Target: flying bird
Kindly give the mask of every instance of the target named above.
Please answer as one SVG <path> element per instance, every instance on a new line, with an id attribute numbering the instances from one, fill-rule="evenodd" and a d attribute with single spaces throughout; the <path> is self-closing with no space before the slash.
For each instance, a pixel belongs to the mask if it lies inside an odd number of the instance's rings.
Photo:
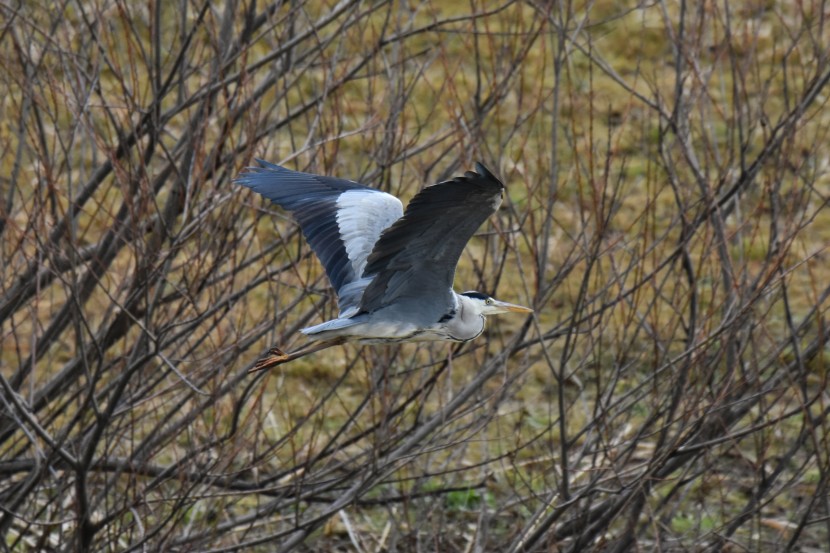
<path id="1" fill-rule="evenodd" d="M 482 223 L 497 210 L 503 198 L 504 186 L 481 162 L 462 176 L 424 188 L 410 201 L 405 212 L 399 199 L 385 192 L 348 180 L 293 171 L 258 159 L 259 167 L 251 167 L 235 179 L 236 183 L 248 187 L 293 214 L 309 244 L 322 263 L 338 298 L 339 317 L 301 330 L 311 341 L 305 348 L 287 354 L 275 346 L 250 371 L 263 370 L 331 346 L 351 341 L 370 344 L 415 341 L 439 341 L 466 342 L 479 336 L 485 328 L 485 316 L 510 312 L 531 313 L 529 308 L 497 300 L 484 293 L 473 291 L 458 293 L 453 290 L 454 273 L 464 247 Z"/>

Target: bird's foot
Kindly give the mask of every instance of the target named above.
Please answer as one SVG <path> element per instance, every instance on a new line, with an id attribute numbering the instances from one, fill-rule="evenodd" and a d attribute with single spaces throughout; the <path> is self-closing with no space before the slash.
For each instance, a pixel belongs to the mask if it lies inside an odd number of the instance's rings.
<path id="1" fill-rule="evenodd" d="M 256 364 L 247 372 L 253 373 L 268 369 L 283 363 L 292 359 L 291 355 L 287 354 L 277 347 L 273 347 L 268 350 L 267 354 L 256 362 Z"/>

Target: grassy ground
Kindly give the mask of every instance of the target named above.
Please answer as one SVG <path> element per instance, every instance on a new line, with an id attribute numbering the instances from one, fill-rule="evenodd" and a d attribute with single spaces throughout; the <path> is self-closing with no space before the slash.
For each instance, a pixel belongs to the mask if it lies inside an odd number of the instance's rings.
<path id="1" fill-rule="evenodd" d="M 76 549 L 440 551 L 821 550 L 830 538 L 826 325 L 830 228 L 827 133 L 828 32 L 821 3 L 754 2 L 644 3 L 601 1 L 583 3 L 422 3 L 296 2 L 285 5 L 67 3 L 61 13 L 37 6 L 1 7 L 2 106 L 0 320 L 0 491 L 2 542 L 11 550 Z M 486 334 L 472 343 L 333 348 L 254 377 L 245 372 L 267 347 L 300 345 L 297 329 L 336 316 L 336 306 L 321 268 L 288 216 L 230 181 L 256 157 L 314 172 L 352 178 L 409 199 L 423 186 L 458 175 L 480 159 L 508 185 L 504 205 L 469 244 L 456 273 L 456 290 L 478 289 L 536 309 L 532 318 L 505 316 L 489 320 Z"/>

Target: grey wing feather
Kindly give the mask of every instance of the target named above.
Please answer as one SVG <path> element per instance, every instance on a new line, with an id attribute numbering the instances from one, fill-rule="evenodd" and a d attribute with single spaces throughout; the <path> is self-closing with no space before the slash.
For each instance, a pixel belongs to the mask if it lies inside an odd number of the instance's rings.
<path id="1" fill-rule="evenodd" d="M 368 280 L 360 278 L 368 257 L 382 231 L 401 217 L 403 210 L 400 201 L 395 197 L 352 181 L 293 171 L 258 159 L 261 167 L 251 167 L 234 181 L 251 189 L 292 213 L 310 246 L 323 264 L 330 282 L 337 292 L 341 313 L 356 308 Z"/>
<path id="2" fill-rule="evenodd" d="M 369 312 L 394 305 L 411 310 L 426 322 L 435 322 L 453 306 L 452 288 L 456 265 L 468 241 L 485 220 L 496 211 L 502 200 L 504 185 L 481 164 L 476 163 L 476 172 L 467 171 L 463 176 L 425 188 L 413 198 L 402 217 L 382 234 L 368 259 L 363 274 L 364 278 L 371 278 L 371 282 L 365 290 L 360 305 L 360 311 Z"/>

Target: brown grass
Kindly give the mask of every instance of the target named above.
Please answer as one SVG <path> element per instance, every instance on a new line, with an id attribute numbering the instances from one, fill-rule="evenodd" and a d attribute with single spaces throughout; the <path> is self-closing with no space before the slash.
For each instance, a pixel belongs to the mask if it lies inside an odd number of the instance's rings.
<path id="1" fill-rule="evenodd" d="M 470 2 L 465 4 L 378 2 L 201 3 L 184 0 L 175 3 L 67 2 L 60 8 L 30 3 L 0 5 L 0 382 L 0 540 L 6 550 L 391 551 L 805 550 L 825 547 L 830 537 L 827 313 L 830 230 L 826 94 L 830 71 L 826 6 L 816 2 Z M 505 203 L 468 246 L 455 277 L 457 290 L 479 289 L 536 308 L 533 318 L 491 318 L 486 335 L 466 345 L 343 346 L 253 377 L 245 372 L 268 346 L 297 346 L 299 328 L 333 317 L 336 307 L 321 268 L 288 216 L 230 181 L 256 157 L 314 172 L 356 179 L 409 200 L 422 186 L 457 175 L 480 159 L 502 177 L 509 190 Z"/>

